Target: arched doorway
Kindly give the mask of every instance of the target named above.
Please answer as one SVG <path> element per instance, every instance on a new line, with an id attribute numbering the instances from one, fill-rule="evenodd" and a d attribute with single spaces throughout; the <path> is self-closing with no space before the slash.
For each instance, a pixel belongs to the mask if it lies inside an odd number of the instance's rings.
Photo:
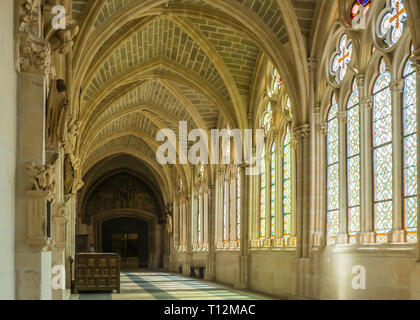
<path id="1" fill-rule="evenodd" d="M 150 254 L 149 223 L 146 221 L 129 217 L 122 217 L 104 221 L 102 222 L 101 229 L 101 246 L 103 252 L 111 252 L 120 254 L 122 259 L 122 268 L 147 268 Z"/>

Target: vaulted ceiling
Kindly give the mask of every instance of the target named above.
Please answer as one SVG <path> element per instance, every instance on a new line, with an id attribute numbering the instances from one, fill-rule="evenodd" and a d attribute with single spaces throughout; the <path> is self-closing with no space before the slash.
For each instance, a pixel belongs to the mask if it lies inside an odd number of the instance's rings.
<path id="1" fill-rule="evenodd" d="M 251 103 L 256 75 L 261 59 L 268 59 L 280 69 L 285 84 L 297 87 L 297 95 L 305 90 L 305 77 L 296 77 L 296 70 L 307 62 L 306 46 L 312 35 L 318 0 L 163 0 L 108 0 L 104 1 L 88 0 L 72 0 L 72 19 L 79 21 L 80 31 L 73 50 L 73 66 L 74 78 L 73 101 L 77 101 L 81 126 L 78 148 L 83 172 L 117 151 L 123 153 L 140 154 L 145 162 L 152 163 L 156 170 L 164 170 L 155 162 L 155 152 L 158 145 L 155 140 L 156 134 L 160 129 L 169 128 L 178 133 L 178 121 L 187 121 L 189 128 L 212 129 L 223 123 L 235 128 L 247 128 L 249 115 L 255 107 Z M 305 52 L 295 54 L 300 49 Z"/>

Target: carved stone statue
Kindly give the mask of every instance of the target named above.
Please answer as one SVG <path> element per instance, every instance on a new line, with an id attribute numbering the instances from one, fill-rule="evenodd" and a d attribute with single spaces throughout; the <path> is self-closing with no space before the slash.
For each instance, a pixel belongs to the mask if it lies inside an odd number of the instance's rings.
<path id="1" fill-rule="evenodd" d="M 167 203 L 165 209 L 165 214 L 167 225 L 167 230 L 169 234 L 172 234 L 173 232 L 173 207 L 172 203 Z"/>
<path id="2" fill-rule="evenodd" d="M 66 92 L 67 88 L 64 80 L 59 79 L 51 81 L 51 85 L 47 105 L 47 143 L 48 147 L 53 148 L 58 148 L 60 144 L 64 142 L 64 137 L 66 129 L 66 124 L 68 109 L 68 102 L 66 96 Z"/>
<path id="3" fill-rule="evenodd" d="M 66 29 L 60 29 L 53 32 L 49 38 L 49 41 L 51 45 L 51 49 L 54 54 L 64 55 L 68 53 L 68 52 L 74 45 L 74 38 L 78 35 L 79 31 L 79 27 L 76 21 L 72 20 L 67 22 L 67 26 Z"/>
<path id="4" fill-rule="evenodd" d="M 35 163 L 31 162 L 26 164 L 26 168 L 29 178 L 30 187 L 29 191 L 44 191 L 48 192 L 50 197 L 52 197 L 54 193 L 55 189 L 55 176 L 54 171 L 55 169 L 53 165 L 48 164 L 44 166 L 37 166 Z"/>
<path id="5" fill-rule="evenodd" d="M 70 154 L 74 154 L 75 149 L 76 147 L 77 139 L 79 135 L 80 131 L 80 124 L 78 120 L 72 121 L 74 120 L 70 119 L 68 121 L 69 125 L 67 129 L 67 133 L 65 141 L 64 146 L 65 153 Z"/>

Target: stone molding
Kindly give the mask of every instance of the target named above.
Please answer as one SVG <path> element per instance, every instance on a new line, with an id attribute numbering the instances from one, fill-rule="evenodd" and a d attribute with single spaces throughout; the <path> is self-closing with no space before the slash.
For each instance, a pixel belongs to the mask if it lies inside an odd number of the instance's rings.
<path id="1" fill-rule="evenodd" d="M 306 124 L 301 126 L 293 128 L 292 133 L 293 139 L 297 140 L 301 140 L 306 138 L 309 137 L 311 128 L 309 124 Z"/>

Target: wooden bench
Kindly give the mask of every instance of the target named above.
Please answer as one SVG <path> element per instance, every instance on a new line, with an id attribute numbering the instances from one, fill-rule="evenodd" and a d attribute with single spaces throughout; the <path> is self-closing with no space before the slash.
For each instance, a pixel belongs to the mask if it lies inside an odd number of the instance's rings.
<path id="1" fill-rule="evenodd" d="M 205 267 L 199 266 L 190 266 L 190 277 L 202 279 L 204 279 L 204 275 Z M 196 274 L 196 270 L 198 270 L 198 277 Z"/>

